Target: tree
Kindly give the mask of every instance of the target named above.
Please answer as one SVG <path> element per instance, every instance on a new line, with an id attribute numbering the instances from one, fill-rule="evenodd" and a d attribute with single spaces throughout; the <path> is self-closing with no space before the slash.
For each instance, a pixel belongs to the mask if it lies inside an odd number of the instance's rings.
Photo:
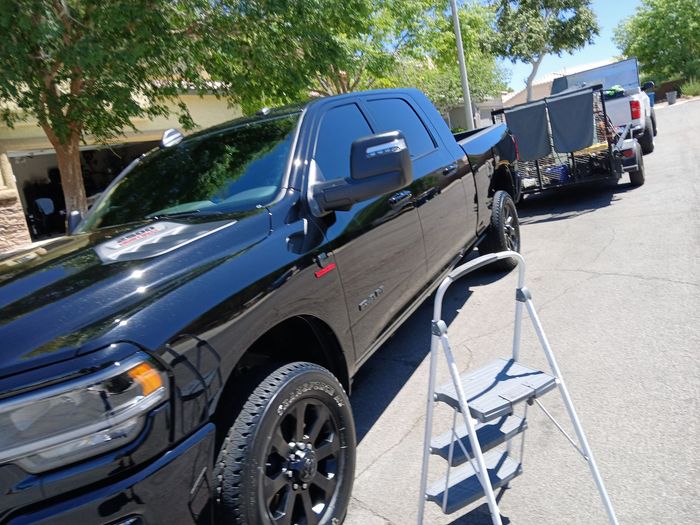
<path id="1" fill-rule="evenodd" d="M 381 86 L 388 87 L 385 81 L 400 60 L 408 56 L 417 56 L 422 54 L 426 36 L 433 26 L 436 13 L 433 0 L 370 0 L 371 14 L 366 18 L 360 31 L 354 34 L 338 34 L 338 40 L 342 45 L 345 53 L 333 63 L 317 70 L 313 89 L 321 95 L 333 95 Z"/>
<path id="2" fill-rule="evenodd" d="M 496 7 L 496 27 L 500 37 L 496 45 L 499 54 L 513 62 L 522 61 L 530 64 L 532 68 L 526 81 L 528 102 L 532 99 L 532 85 L 544 57 L 549 54 L 571 53 L 592 42 L 594 37 L 600 33 L 596 17 L 590 6 L 591 0 L 493 0 Z"/>
<path id="3" fill-rule="evenodd" d="M 681 77 L 686 79 L 700 77 L 700 11 L 696 0 L 644 0 L 634 15 L 621 23 L 616 29 L 614 39 L 618 47 L 625 56 L 633 56 L 637 58 L 645 75 L 652 77 L 659 81 Z"/>
<path id="4" fill-rule="evenodd" d="M 81 171 L 79 145 L 89 135 L 102 142 L 114 139 L 133 126 L 132 118 L 167 116 L 174 101 L 181 124 L 187 129 L 195 125 L 178 95 L 184 90 L 217 93 L 251 110 L 267 102 L 276 103 L 299 99 L 314 72 L 333 63 L 344 52 L 335 35 L 357 32 L 369 15 L 369 0 L 306 0 L 302 3 L 289 0 L 261 0 L 253 2 L 238 0 L 167 0 L 0 0 L 0 33 L 4 38 L 0 51 L 0 119 L 9 126 L 20 120 L 34 116 L 55 149 L 68 212 L 87 209 Z"/>
<path id="5" fill-rule="evenodd" d="M 314 90 L 321 94 L 329 95 L 371 88 L 416 87 L 426 93 L 439 110 L 444 113 L 462 102 L 462 92 L 457 64 L 455 43 L 451 17 L 447 11 L 435 9 L 435 1 L 415 0 L 374 0 L 376 7 L 361 34 L 344 40 L 346 47 L 345 57 L 324 74 L 319 71 Z M 476 101 L 505 89 L 505 72 L 498 65 L 491 46 L 496 37 L 493 27 L 493 9 L 480 5 L 468 4 L 460 7 L 460 21 L 471 90 Z"/>
<path id="6" fill-rule="evenodd" d="M 492 7 L 476 4 L 465 4 L 459 8 L 459 19 L 471 95 L 473 101 L 481 101 L 491 95 L 495 95 L 507 88 L 508 73 L 496 61 L 495 45 L 499 38 L 494 29 L 495 12 Z M 437 21 L 433 31 L 427 35 L 432 47 L 431 60 L 427 65 L 436 64 L 434 68 L 429 67 L 417 76 L 416 86 L 425 92 L 443 113 L 463 102 L 460 75 L 456 58 L 455 39 L 451 14 L 444 14 Z"/>

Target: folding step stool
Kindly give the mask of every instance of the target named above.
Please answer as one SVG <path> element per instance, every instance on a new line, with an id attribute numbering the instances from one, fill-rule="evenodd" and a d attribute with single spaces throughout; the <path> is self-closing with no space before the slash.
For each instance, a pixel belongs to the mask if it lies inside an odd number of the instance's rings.
<path id="1" fill-rule="evenodd" d="M 487 499 L 493 525 L 502 525 L 494 489 L 504 486 L 521 473 L 524 448 L 524 432 L 527 426 L 526 418 L 528 405 L 536 403 L 589 464 L 590 469 L 611 524 L 618 525 L 618 521 L 560 371 L 532 302 L 530 293 L 524 285 L 525 263 L 521 255 L 511 250 L 476 258 L 456 268 L 443 280 L 436 292 L 432 328 L 429 386 L 419 501 L 418 524 L 422 525 L 426 500 L 437 503 L 444 514 L 451 514 L 485 495 Z M 516 259 L 519 271 L 516 304 L 512 359 L 499 359 L 477 370 L 460 376 L 448 340 L 446 323 L 441 319 L 442 302 L 445 292 L 454 281 L 475 270 L 499 260 Z M 518 361 L 523 305 L 526 306 L 538 338 L 551 368 L 551 375 L 525 366 Z M 576 432 L 580 446 L 574 441 L 537 399 L 557 386 Z M 431 439 L 433 411 L 435 401 L 445 403 L 454 409 L 451 431 Z M 428 462 L 430 454 L 438 455 L 447 460 L 448 467 L 446 476 L 427 487 Z M 435 387 L 438 350 L 440 343 L 444 351 L 452 381 L 440 387 Z M 512 439 L 520 434 L 521 440 L 518 461 L 511 456 Z M 515 405 L 526 401 L 522 418 L 514 414 Z M 494 448 L 507 442 L 506 451 Z M 462 414 L 463 424 L 458 425 L 458 413 Z"/>

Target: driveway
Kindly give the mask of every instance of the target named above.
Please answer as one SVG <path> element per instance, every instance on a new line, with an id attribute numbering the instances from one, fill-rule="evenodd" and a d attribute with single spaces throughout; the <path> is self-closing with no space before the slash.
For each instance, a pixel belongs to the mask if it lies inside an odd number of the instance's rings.
<path id="1" fill-rule="evenodd" d="M 527 283 L 567 383 L 622 524 L 700 523 L 698 477 L 700 473 L 698 420 L 700 324 L 700 99 L 657 109 L 659 130 L 655 152 L 645 157 L 646 185 L 632 189 L 626 176 L 617 185 L 530 198 L 520 206 L 524 255 L 528 266 Z M 357 525 L 416 523 L 427 379 L 431 298 L 363 368 L 354 382 L 352 401 L 358 427 L 358 458 L 352 502 L 346 524 Z M 523 474 L 499 495 L 503 522 L 519 525 L 560 524 L 594 524 L 607 522 L 586 464 L 537 407 L 530 407 Z M 515 277 L 483 272 L 454 284 L 444 304 L 450 324 L 450 336 L 461 370 L 473 368 L 510 353 Z M 427 503 L 426 523 L 479 524 L 491 523 L 484 500 L 450 516 L 443 516 L 435 504 Z M 530 327 L 525 324 L 521 361 L 546 370 L 546 363 Z M 543 398 L 546 407 L 570 427 L 556 390 Z M 436 413 L 435 434 L 448 428 L 451 414 L 441 406 Z M 444 473 L 444 462 L 432 457 L 430 481 Z M 439 381 L 444 382 L 448 376 L 443 364 Z"/>

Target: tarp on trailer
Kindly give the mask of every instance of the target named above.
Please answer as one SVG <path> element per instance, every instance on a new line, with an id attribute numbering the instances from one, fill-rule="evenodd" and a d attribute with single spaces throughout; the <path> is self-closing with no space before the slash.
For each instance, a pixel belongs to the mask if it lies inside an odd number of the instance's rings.
<path id="1" fill-rule="evenodd" d="M 585 90 L 566 95 L 562 95 L 545 99 L 551 127 L 554 150 L 559 153 L 568 153 L 585 149 L 593 144 L 594 132 L 593 97 L 593 90 Z"/>
<path id="2" fill-rule="evenodd" d="M 545 101 L 541 100 L 524 105 L 504 110 L 507 125 L 516 139 L 520 159 L 526 161 L 535 160 L 548 155 L 551 151 L 550 140 L 548 134 L 548 127 Z"/>

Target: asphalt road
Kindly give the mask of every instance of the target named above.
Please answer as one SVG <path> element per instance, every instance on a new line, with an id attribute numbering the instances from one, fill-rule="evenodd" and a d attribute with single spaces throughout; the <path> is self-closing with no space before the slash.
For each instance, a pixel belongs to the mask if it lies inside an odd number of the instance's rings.
<path id="1" fill-rule="evenodd" d="M 700 99 L 657 109 L 659 132 L 654 153 L 646 156 L 646 185 L 632 189 L 625 175 L 618 185 L 533 198 L 520 206 L 524 255 L 528 265 L 527 282 L 600 467 L 621 524 L 700 524 L 698 401 L 700 384 L 697 356 L 700 345 Z M 362 369 L 355 380 L 352 402 L 357 422 L 359 443 L 355 485 L 347 523 L 351 525 L 410 524 L 416 521 L 428 364 L 431 298 Z M 526 437 L 524 471 L 499 498 L 503 522 L 519 525 L 554 524 L 602 524 L 607 522 L 587 465 L 537 407 L 530 407 Z M 481 273 L 454 284 L 445 302 L 451 338 L 461 370 L 477 367 L 498 356 L 509 357 L 512 329 L 515 277 Z M 426 524 L 490 524 L 485 499 L 450 516 L 443 516 L 433 502 L 427 504 Z M 521 361 L 546 370 L 546 362 L 529 325 L 525 325 Z M 570 429 L 559 395 L 555 390 L 541 400 Z M 452 417 L 443 407 L 436 414 L 435 432 L 446 430 Z M 444 473 L 442 460 L 432 458 L 430 481 Z M 439 382 L 445 382 L 448 373 L 442 365 Z"/>

